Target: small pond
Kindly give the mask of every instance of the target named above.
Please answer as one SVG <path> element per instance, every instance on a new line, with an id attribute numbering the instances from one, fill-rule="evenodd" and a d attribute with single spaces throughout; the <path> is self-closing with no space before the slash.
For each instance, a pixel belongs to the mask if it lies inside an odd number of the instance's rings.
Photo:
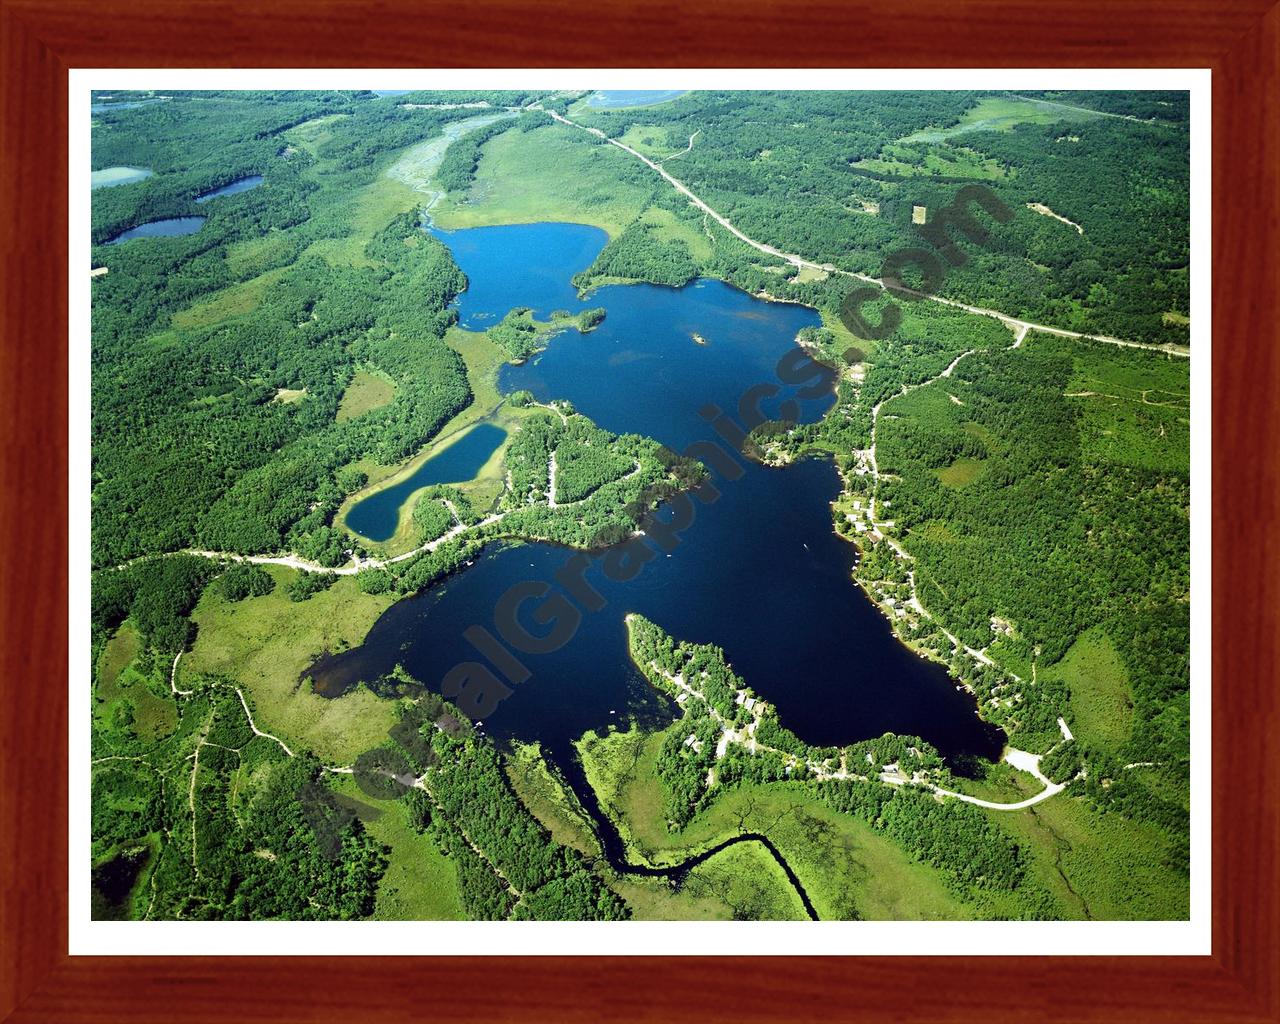
<path id="1" fill-rule="evenodd" d="M 354 505 L 346 517 L 347 527 L 372 541 L 381 542 L 392 538 L 398 525 L 402 507 L 415 491 L 431 485 L 458 483 L 472 480 L 506 438 L 508 432 L 494 424 L 480 423 L 446 448 L 423 463 L 414 473 L 397 483 L 373 494 Z"/>
<path id="2" fill-rule="evenodd" d="M 250 175 L 236 180 L 212 190 L 197 195 L 194 200 L 198 204 L 202 204 L 216 198 L 227 195 L 233 195 L 253 189 L 262 184 L 264 179 L 262 175 Z"/>
<path id="3" fill-rule="evenodd" d="M 95 190 L 101 188 L 128 184 L 143 180 L 152 176 L 154 172 L 148 168 L 139 168 L 124 166 L 116 166 L 93 171 L 91 175 L 91 188 Z"/>
<path id="4" fill-rule="evenodd" d="M 188 217 L 169 218 L 150 222 L 126 230 L 108 240 L 103 244 L 112 245 L 139 238 L 174 237 L 189 235 L 199 231 L 207 219 L 202 216 L 190 216 Z"/>

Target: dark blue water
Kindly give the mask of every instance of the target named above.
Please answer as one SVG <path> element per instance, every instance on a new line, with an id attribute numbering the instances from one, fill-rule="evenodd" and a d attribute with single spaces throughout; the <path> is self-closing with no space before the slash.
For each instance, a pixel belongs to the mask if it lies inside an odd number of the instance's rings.
<path id="1" fill-rule="evenodd" d="M 115 236 L 103 244 L 109 245 L 116 244 L 139 238 L 186 236 L 198 232 L 205 222 L 206 218 L 202 216 L 191 216 L 159 220 L 143 224 L 127 230 Z"/>
<path id="2" fill-rule="evenodd" d="M 202 204 L 220 196 L 237 194 L 255 188 L 261 184 L 264 179 L 262 175 L 251 175 L 237 180 L 218 188 L 200 194 L 193 200 L 198 204 Z"/>
<path id="3" fill-rule="evenodd" d="M 545 320 L 553 310 L 563 309 L 574 313 L 600 302 L 583 303 L 569 279 L 590 265 L 608 240 L 604 230 L 583 224 L 541 223 L 528 225 L 506 225 L 448 232 L 432 227 L 427 230 L 451 249 L 455 260 L 467 276 L 468 286 L 457 302 L 461 327 L 482 331 L 518 305 L 531 307 L 538 318 Z"/>
<path id="4" fill-rule="evenodd" d="M 386 541 L 396 532 L 402 506 L 413 492 L 427 486 L 462 482 L 472 479 L 507 437 L 505 430 L 492 424 L 480 423 L 440 453 L 429 459 L 410 476 L 396 484 L 377 492 L 353 506 L 345 520 L 347 527 L 373 541 Z"/>
<path id="5" fill-rule="evenodd" d="M 598 90 L 588 98 L 588 105 L 599 108 L 621 108 L 659 103 L 673 99 L 684 94 L 688 90 Z"/>
<path id="6" fill-rule="evenodd" d="M 580 610 L 572 640 L 552 653 L 520 656 L 533 676 L 512 689 L 483 722 L 489 735 L 539 741 L 565 768 L 576 791 L 584 784 L 567 760 L 571 741 L 588 728 L 669 713 L 628 660 L 624 614 L 639 611 L 679 639 L 718 644 L 749 685 L 777 706 L 783 722 L 812 744 L 842 744 L 892 731 L 922 736 L 948 755 L 999 756 L 1002 736 L 978 718 L 972 700 L 954 685 L 943 668 L 917 657 L 898 642 L 885 618 L 850 579 L 855 549 L 833 533 L 830 504 L 840 491 L 839 477 L 829 461 L 805 461 L 784 469 L 769 469 L 737 457 L 719 469 L 707 459 L 721 497 L 707 505 L 692 503 L 696 516 L 670 552 L 636 541 L 651 556 L 633 580 L 607 579 L 601 553 L 589 556 L 544 544 L 493 546 L 470 568 L 441 586 L 391 607 L 377 622 L 361 648 L 321 659 L 310 671 L 319 691 L 333 697 L 400 664 L 433 688 L 458 663 L 485 661 L 462 635 L 477 624 L 498 635 L 494 609 L 508 588 L 522 580 L 552 584 L 554 593 L 583 594 L 573 577 L 582 576 L 605 602 L 599 610 Z M 763 302 L 718 282 L 700 281 L 678 290 L 648 286 L 602 288 L 591 300 L 607 309 L 606 321 L 589 336 L 566 331 L 533 363 L 503 370 L 502 388 L 530 388 L 541 398 L 567 398 L 607 430 L 641 432 L 677 449 L 716 437 L 701 413 L 709 405 L 733 411 L 753 384 L 779 384 L 775 369 L 801 327 L 818 324 L 816 313 L 804 307 Z M 537 273 L 506 261 L 511 252 L 577 253 L 581 231 L 573 226 L 535 225 L 525 229 L 482 229 L 445 236 L 464 267 L 484 266 L 496 279 L 472 279 L 470 317 L 499 317 L 513 306 L 546 303 L 556 269 L 544 265 Z M 826 410 L 829 397 L 799 402 L 799 419 L 812 422 Z M 526 629 L 542 636 L 554 622 L 535 623 L 540 600 L 526 606 Z M 577 262 L 557 269 L 563 281 L 580 267 Z M 522 230 L 540 240 L 537 246 L 519 237 Z"/>
<path id="7" fill-rule="evenodd" d="M 793 340 L 800 329 L 822 323 L 814 310 L 795 304 L 765 303 L 720 281 L 698 280 L 680 289 L 650 285 L 614 285 L 595 290 L 584 305 L 604 307 L 608 312 L 602 325 L 586 335 L 570 331 L 556 337 L 544 352 L 521 366 L 505 365 L 498 374 L 502 392 L 529 389 L 541 402 L 566 397 L 580 411 L 611 431 L 641 433 L 680 451 L 696 441 L 714 439 L 716 435 L 699 413 L 710 402 L 735 413 L 744 392 L 753 385 L 773 383 L 780 393 L 760 403 L 768 419 L 777 417 L 781 401 L 794 396 L 796 389 L 780 383 L 775 369 L 781 356 L 794 348 Z M 817 420 L 831 403 L 826 397 L 801 404 L 799 420 Z"/>

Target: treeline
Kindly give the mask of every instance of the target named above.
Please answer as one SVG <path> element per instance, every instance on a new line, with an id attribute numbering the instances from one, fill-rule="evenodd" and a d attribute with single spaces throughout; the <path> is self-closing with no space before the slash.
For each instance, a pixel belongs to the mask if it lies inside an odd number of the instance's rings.
<path id="1" fill-rule="evenodd" d="M 289 757 L 275 741 L 255 735 L 230 681 L 198 676 L 187 681 L 196 693 L 183 703 L 178 729 L 156 744 L 121 735 L 112 742 L 135 757 L 103 762 L 95 772 L 92 803 L 95 863 L 146 845 L 154 851 L 145 881 L 154 897 L 133 907 L 153 919 L 355 919 L 371 916 L 389 851 L 372 839 L 362 825 L 360 804 L 331 790 L 331 776 L 308 751 Z M 619 920 L 630 915 L 626 903 L 609 890 L 578 851 L 556 844 L 510 789 L 497 752 L 449 705 L 416 687 L 408 690 L 400 682 L 403 722 L 393 730 L 394 748 L 416 775 L 426 772 L 425 787 L 403 791 L 411 826 L 428 834 L 456 864 L 463 906 L 474 919 Z"/>
<path id="2" fill-rule="evenodd" d="M 93 574 L 91 585 L 91 625 L 94 638 L 102 639 L 113 633 L 126 618 L 132 618 L 144 645 L 170 656 L 185 648 L 194 634 L 194 627 L 188 617 L 208 582 L 218 572 L 216 564 L 203 558 L 185 555 L 152 559 L 118 569 L 105 569 Z"/>
<path id="3" fill-rule="evenodd" d="M 300 792 L 327 791 L 320 763 L 306 752 L 289 759 L 275 742 L 253 735 L 235 691 L 210 679 L 183 706 L 178 731 L 158 743 L 141 747 L 139 760 L 108 762 L 95 772 L 92 797 L 94 850 L 101 856 L 135 843 L 155 844 L 146 888 L 154 895 L 137 907 L 151 919 L 212 920 L 315 919 L 359 919 L 371 915 L 377 887 L 386 865 L 386 850 L 370 838 L 356 818 L 336 813 L 336 804 L 300 800 Z M 317 833 L 312 804 L 331 817 L 323 833 Z"/>
<path id="4" fill-rule="evenodd" d="M 603 306 L 585 310 L 575 316 L 564 310 L 553 311 L 548 321 L 535 321 L 531 307 L 516 307 L 507 313 L 499 323 L 489 328 L 486 333 L 489 339 L 498 345 L 512 362 L 522 362 L 543 349 L 555 334 L 574 326 L 581 333 L 589 333 L 605 320 L 606 312 Z"/>
<path id="5" fill-rule="evenodd" d="M 453 513 L 440 500 L 432 496 L 423 495 L 418 501 L 413 512 L 413 521 L 418 533 L 419 539 L 424 543 L 438 539 L 455 525 Z"/>
<path id="6" fill-rule="evenodd" d="M 95 345 L 108 334 L 124 341 L 162 328 L 170 315 L 200 295 L 293 261 L 310 242 L 351 234 L 350 189 L 362 186 L 377 173 L 376 161 L 384 153 L 433 136 L 448 122 L 468 115 L 466 110 L 409 111 L 390 105 L 354 100 L 351 93 L 283 93 L 239 98 L 218 94 L 174 100 L 124 111 L 95 114 L 93 166 L 136 165 L 154 169 L 155 176 L 133 184 L 98 189 L 93 192 L 92 220 L 94 241 L 101 242 L 124 229 L 153 219 L 200 214 L 209 218 L 196 234 L 177 238 L 152 238 L 94 252 L 95 265 L 109 265 L 110 275 L 95 280 Z M 329 117 L 320 150 L 320 167 L 304 148 L 288 144 L 290 128 L 321 117 Z M 264 174 L 267 180 L 258 188 L 202 206 L 194 204 L 195 195 L 250 174 Z M 236 242 L 254 243 L 250 259 L 227 251 Z"/>
<path id="7" fill-rule="evenodd" d="M 1056 662 L 1096 615 L 1097 581 L 1080 572 L 1080 551 L 1070 542 L 1080 522 L 1081 490 L 1077 411 L 1063 395 L 1072 372 L 1070 360 L 1049 355 L 1036 344 L 1015 352 L 997 351 L 961 361 L 951 379 L 935 385 L 885 409 L 878 433 L 877 457 L 882 475 L 880 501 L 887 504 L 897 532 L 909 535 L 908 547 L 925 565 L 922 601 L 971 647 L 984 648 L 991 640 L 992 615 L 1018 622 L 1019 631 L 1040 648 L 1043 661 Z M 944 487 L 934 471 L 965 455 L 985 459 L 980 476 L 964 487 Z M 920 528 L 931 522 L 946 523 L 946 536 Z M 949 401 L 947 386 L 962 395 L 963 407 Z"/>
<path id="8" fill-rule="evenodd" d="M 898 843 L 918 859 L 941 869 L 955 883 L 963 887 L 977 886 L 1001 890 L 1016 890 L 1026 875 L 1027 855 L 1011 837 L 990 823 L 979 808 L 958 800 L 938 801 L 930 794 L 908 786 L 891 787 L 877 783 L 827 781 L 814 784 L 820 797 L 836 810 L 863 820 Z"/>
<path id="9" fill-rule="evenodd" d="M 803 760 L 763 750 L 752 755 L 730 745 L 722 758 L 716 755 L 725 722 L 742 728 L 754 718 L 738 697 L 739 690 L 754 697 L 728 665 L 721 648 L 677 641 L 654 623 L 637 613 L 626 616 L 630 657 L 652 685 L 680 702 L 683 717 L 667 734 L 656 760 L 656 771 L 663 785 L 663 816 L 669 827 L 682 828 L 701 810 L 711 805 L 720 794 L 732 786 L 804 777 L 807 770 Z M 689 693 L 680 682 L 692 689 Z"/>
<path id="10" fill-rule="evenodd" d="M 228 601 L 237 602 L 252 596 L 264 596 L 274 589 L 275 581 L 267 572 L 258 566 L 250 563 L 234 563 L 223 572 L 219 582 L 222 595 Z"/>
<path id="11" fill-rule="evenodd" d="M 925 302 L 899 306 L 901 319 L 891 335 L 875 347 L 874 354 L 864 366 L 865 378 L 856 386 L 842 373 L 837 389 L 836 411 L 814 423 L 795 426 L 783 442 L 794 455 L 811 445 L 833 453 L 840 467 L 848 472 L 855 463 L 854 453 L 870 445 L 873 407 L 897 395 L 905 387 L 918 385 L 940 374 L 962 351 L 994 349 L 1011 343 L 1011 333 L 997 321 L 934 303 Z M 864 304 L 861 312 L 872 322 L 878 322 L 891 303 L 881 299 Z M 829 351 L 839 347 L 828 341 L 825 358 L 838 368 L 846 366 L 845 352 Z M 830 297 L 820 292 L 807 299 L 821 307 Z M 847 482 L 853 487 L 869 486 L 868 481 L 855 476 Z M 825 336 L 819 333 L 809 337 L 822 345 Z M 866 355 L 854 349 L 854 362 Z M 788 295 L 801 289 L 791 288 Z"/>
<path id="12" fill-rule="evenodd" d="M 1084 772 L 1071 788 L 1099 808 L 1158 825 L 1171 842 L 1170 864 L 1185 868 L 1187 839 L 1186 776 L 1189 753 L 1189 541 L 1186 511 L 1189 504 L 1185 428 L 1173 421 L 1105 419 L 1107 445 L 1083 444 L 1098 428 L 1083 429 L 1082 416 L 1101 416 L 1100 398 L 1068 399 L 1064 393 L 1076 387 L 1132 391 L 1134 405 L 1142 410 L 1141 386 L 1177 389 L 1175 370 L 1145 354 L 1120 353 L 1035 335 L 1020 350 L 979 353 L 961 362 L 950 379 L 888 405 L 880 421 L 877 452 L 881 470 L 896 476 L 881 483 L 880 496 L 912 556 L 918 595 L 927 610 L 968 645 L 980 650 L 998 639 L 998 660 L 1023 666 L 1023 681 L 951 651 L 952 645 L 928 619 L 908 635 L 934 650 L 973 689 L 986 717 L 1002 725 L 1021 748 L 1050 751 L 1043 766 L 1048 777 L 1065 782 Z M 1075 695 L 1054 666 L 1088 629 L 1101 627 L 1123 664 L 1124 697 L 1133 704 L 1130 735 L 1107 740 L 1083 734 L 1073 743 L 1060 744 L 1057 716 L 1070 716 Z M 859 538 L 864 554 L 856 571 L 864 581 L 902 580 L 901 566 L 886 547 Z M 1142 431 L 1158 429 L 1166 452 L 1154 463 L 1135 445 Z M 971 460 L 972 476 L 959 486 L 945 484 L 943 474 L 959 458 Z M 1012 632 L 993 633 L 993 619 L 1012 625 Z M 1127 763 L 1152 766 L 1138 773 L 1124 768 Z M 1039 667 L 1034 686 L 1028 666 Z"/>
<path id="13" fill-rule="evenodd" d="M 734 726 L 745 725 L 753 716 L 737 698 L 738 692 L 743 691 L 752 696 L 745 683 L 730 667 L 721 648 L 708 644 L 695 644 L 677 640 L 660 627 L 643 616 L 634 613 L 626 616 L 631 658 L 654 683 L 671 695 L 678 695 L 683 691 L 666 680 L 668 676 L 680 677 L 699 694 L 703 701 Z"/>
<path id="14" fill-rule="evenodd" d="M 448 191 L 464 191 L 470 188 L 479 164 L 482 147 L 492 139 L 513 127 L 513 121 L 504 118 L 491 124 L 479 127 L 457 139 L 448 147 L 436 173 L 436 182 Z"/>
<path id="15" fill-rule="evenodd" d="M 284 158 L 285 143 L 278 134 L 299 122 L 347 108 L 347 95 L 293 93 L 261 96 L 175 94 L 172 100 L 131 109 L 96 113 L 92 152 L 94 168 L 124 165 L 148 167 L 155 175 L 138 183 L 95 189 L 91 206 L 92 238 L 97 244 L 130 227 L 160 218 L 201 215 L 209 218 L 197 233 L 185 237 L 145 239 L 93 252 L 95 265 L 108 265 L 111 274 L 94 281 L 95 359 L 112 344 L 131 341 L 164 325 L 169 315 L 201 295 L 238 280 L 225 258 L 228 245 L 291 229 L 309 219 L 308 202 L 317 187 L 306 172 L 312 160 L 301 151 Z M 263 174 L 267 180 L 254 190 L 198 207 L 194 202 L 196 195 L 251 174 Z M 276 238 L 275 266 L 294 258 L 301 247 L 281 245 L 285 237 Z"/>
<path id="16" fill-rule="evenodd" d="M 263 172 L 267 180 L 257 188 L 201 206 L 194 205 L 194 195 L 224 174 L 208 172 L 95 190 L 93 240 L 100 243 L 124 229 L 156 219 L 199 214 L 208 218 L 197 232 L 185 236 L 136 239 L 108 247 L 94 245 L 93 265 L 108 267 L 108 275 L 93 279 L 94 366 L 100 366 L 144 337 L 166 327 L 171 315 L 203 296 L 241 280 L 227 259 L 228 246 L 273 234 L 271 263 L 254 268 L 265 270 L 297 258 L 306 240 L 283 233 L 309 219 L 308 196 L 315 187 L 305 178 L 305 156 L 264 166 L 252 153 L 236 166 L 236 177 Z"/>
<path id="17" fill-rule="evenodd" d="M 526 419 L 505 451 L 512 486 L 500 499 L 499 510 L 505 514 L 501 523 L 488 528 L 492 535 L 546 540 L 583 548 L 603 547 L 633 533 L 660 501 L 699 483 L 705 472 L 699 463 L 662 449 L 655 441 L 634 434 L 612 435 L 562 403 L 558 407 L 569 415 L 565 423 L 556 412 Z M 558 459 L 555 509 L 549 504 L 551 453 Z"/>
<path id="18" fill-rule="evenodd" d="M 637 219 L 626 227 L 622 233 L 609 241 L 590 267 L 573 278 L 574 285 L 580 288 L 590 287 L 597 278 L 621 278 L 679 287 L 697 277 L 699 268 L 691 255 L 687 243 L 679 237 L 662 238 L 658 227 Z"/>
<path id="19" fill-rule="evenodd" d="M 756 743 L 791 755 L 784 761 L 803 774 L 805 761 L 833 770 L 844 763 L 849 771 L 874 775 L 890 764 L 897 764 L 909 778 L 913 773 L 944 771 L 942 760 L 936 749 L 918 736 L 887 733 L 878 738 L 859 741 L 840 748 L 812 746 L 780 723 L 774 708 L 760 700 L 728 664 L 723 650 L 717 646 L 678 641 L 644 616 L 634 613 L 627 616 L 630 655 L 652 684 L 673 696 L 681 696 L 685 690 L 671 680 L 677 677 L 695 692 L 683 705 L 686 716 L 693 720 L 718 714 L 720 720 L 737 730 L 754 721 L 753 737 Z"/>
<path id="20" fill-rule="evenodd" d="M 377 161 L 388 153 L 428 139 L 438 134 L 443 124 L 475 115 L 475 110 L 455 109 L 409 109 L 402 98 L 394 98 L 396 102 L 386 100 L 356 103 L 344 116 L 328 125 L 328 135 L 317 150 L 317 156 L 336 172 L 372 169 Z"/>
<path id="21" fill-rule="evenodd" d="M 1015 215 L 1006 225 L 978 216 L 993 231 L 982 244 L 961 243 L 971 260 L 962 267 L 948 267 L 942 292 L 952 298 L 1057 326 L 1154 342 L 1186 341 L 1187 327 L 1164 319 L 1164 312 L 1187 314 L 1189 152 L 1186 132 L 1109 117 L 1061 124 L 1020 124 L 1005 132 L 966 132 L 965 147 L 1000 173 L 985 183 Z M 616 139 L 633 125 L 657 126 L 684 137 L 701 128 L 693 150 L 680 158 L 678 177 L 751 237 L 820 262 L 877 277 L 890 253 L 922 244 L 912 221 L 912 207 L 925 206 L 933 219 L 967 183 L 964 178 L 869 176 L 851 167 L 920 130 L 950 126 L 981 96 L 969 93 L 707 93 L 653 108 L 583 112 L 580 118 Z M 922 163 L 933 153 L 953 155 L 945 142 L 912 144 Z M 1026 208 L 1038 202 L 1085 228 L 1083 232 Z M 1113 102 L 1122 106 L 1135 98 L 1130 94 Z"/>
<path id="22" fill-rule="evenodd" d="M 577 850 L 558 844 L 516 797 L 502 768 L 500 756 L 489 741 L 477 737 L 468 726 L 455 730 L 436 727 L 443 713 L 465 723 L 455 709 L 429 693 L 406 715 L 418 728 L 396 729 L 397 744 L 416 772 L 424 772 L 423 788 L 408 792 L 411 823 L 420 831 L 429 832 L 444 851 L 458 859 L 461 896 L 470 916 L 479 919 L 500 919 L 510 915 L 517 902 L 510 889 L 520 894 L 516 918 L 554 920 L 620 920 L 630 915 L 625 903 L 603 885 Z"/>
<path id="23" fill-rule="evenodd" d="M 1190 120 L 1190 93 L 1186 90 L 1151 90 L 1129 91 L 1110 90 L 1094 91 L 1070 90 L 1029 90 L 1019 94 L 1093 110 L 1141 119 L 1163 121 L 1186 127 Z"/>
<path id="24" fill-rule="evenodd" d="M 111 564 L 140 554 L 192 545 L 246 553 L 288 549 L 331 566 L 344 562 L 349 541 L 331 523 L 350 482 L 337 480 L 348 464 L 369 455 L 388 465 L 413 453 L 471 400 L 461 357 L 441 340 L 455 315 L 446 307 L 466 282 L 444 246 L 417 229 L 417 214 L 404 214 L 371 240 L 365 253 L 375 265 L 339 273 L 317 258 L 300 261 L 265 291 L 252 317 L 233 318 L 216 326 L 183 332 L 182 347 L 153 349 L 103 347 L 95 353 L 102 367 L 94 376 L 94 563 Z M 344 387 L 361 364 L 381 368 L 397 385 L 396 399 L 356 420 L 334 421 Z M 304 392 L 300 400 L 284 403 L 275 398 L 284 389 Z"/>
<path id="25" fill-rule="evenodd" d="M 511 362 L 522 362 L 544 348 L 550 333 L 546 330 L 539 330 L 538 324 L 532 319 L 532 310 L 528 307 L 518 307 L 508 312 L 500 322 L 486 331 L 488 338 L 499 346 Z"/>
<path id="26" fill-rule="evenodd" d="M 455 90 L 417 90 L 398 96 L 380 97 L 379 101 L 384 104 L 409 105 L 419 104 L 428 105 L 434 104 L 452 106 L 463 104 L 483 103 L 498 108 L 524 106 L 539 99 L 546 92 L 537 90 L 489 90 L 459 89 Z"/>
<path id="27" fill-rule="evenodd" d="M 562 503 L 576 502 L 585 499 L 606 484 L 623 477 L 637 468 L 638 462 L 624 452 L 614 451 L 607 439 L 598 428 L 585 429 L 580 426 L 580 418 L 575 417 L 566 427 L 557 444 L 555 452 L 557 461 L 556 500 Z"/>
<path id="28" fill-rule="evenodd" d="M 1189 162 L 1187 133 L 1108 117 L 1072 126 L 1068 137 L 1060 125 L 1019 125 L 1011 131 L 968 135 L 966 143 L 1019 170 L 1014 178 L 996 183 L 996 191 L 1016 214 L 1007 224 L 994 225 L 990 238 L 980 246 L 970 246 L 971 260 L 947 276 L 944 292 L 951 297 L 1017 314 L 1027 319 L 1081 331 L 1155 343 L 1189 341 L 1187 324 L 1166 321 L 1164 313 L 1189 314 Z M 1083 232 L 1026 208 L 1027 203 L 1040 203 L 1082 227 Z"/>

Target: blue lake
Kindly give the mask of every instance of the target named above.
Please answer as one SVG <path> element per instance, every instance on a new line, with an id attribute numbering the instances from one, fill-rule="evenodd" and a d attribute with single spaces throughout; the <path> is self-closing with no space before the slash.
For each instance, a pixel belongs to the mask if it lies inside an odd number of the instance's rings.
<path id="1" fill-rule="evenodd" d="M 139 238 L 175 237 L 189 235 L 199 231 L 207 219 L 202 216 L 185 217 L 171 218 L 154 221 L 131 228 L 115 236 L 103 243 L 109 245 L 116 244 Z"/>
<path id="2" fill-rule="evenodd" d="M 609 239 L 601 228 L 579 224 L 539 223 L 486 227 L 449 232 L 431 227 L 428 232 L 448 246 L 469 283 L 458 301 L 459 325 L 470 330 L 483 330 L 499 320 L 515 305 L 530 306 L 538 318 L 545 320 L 553 310 L 564 309 L 574 313 L 600 303 L 580 302 L 570 276 L 588 267 Z M 519 301 L 513 304 L 510 297 L 520 295 Z"/>
<path id="3" fill-rule="evenodd" d="M 262 184 L 264 179 L 262 175 L 251 175 L 239 179 L 215 189 L 200 194 L 195 197 L 194 202 L 198 204 L 202 204 L 216 198 L 227 195 L 233 195 L 253 189 Z"/>
<path id="4" fill-rule="evenodd" d="M 582 609 L 573 639 L 549 655 L 520 655 L 533 677 L 518 685 L 483 722 L 488 735 L 539 741 L 589 807 L 592 799 L 571 752 L 573 738 L 632 719 L 669 720 L 673 707 L 646 683 L 628 659 L 624 614 L 639 611 L 679 639 L 720 645 L 749 686 L 777 706 L 783 722 L 812 744 L 842 744 L 892 731 L 923 736 L 947 755 L 1000 756 L 1003 734 L 977 717 L 974 703 L 937 664 L 921 659 L 896 640 L 886 619 L 850 578 L 856 550 L 833 531 L 830 503 L 840 492 L 839 474 L 828 460 L 810 460 L 774 470 L 736 456 L 727 467 L 710 464 L 719 499 L 702 505 L 671 551 L 639 541 L 652 556 L 633 579 L 615 582 L 603 573 L 601 552 L 589 555 L 583 574 L 605 602 L 599 610 Z M 646 434 L 677 450 L 717 437 L 703 414 L 709 405 L 731 411 L 754 385 L 778 385 L 779 392 L 761 406 L 767 415 L 796 390 L 779 382 L 777 363 L 795 350 L 796 331 L 820 321 L 807 307 L 765 302 L 716 281 L 698 281 L 678 290 L 645 285 L 602 287 L 589 301 L 608 310 L 604 323 L 587 336 L 566 330 L 529 364 L 504 367 L 499 383 L 504 392 L 526 387 L 542 400 L 565 398 L 607 430 Z M 496 634 L 495 607 L 508 588 L 521 581 L 550 584 L 558 594 L 572 551 L 540 543 L 490 545 L 471 567 L 435 588 L 388 608 L 359 648 L 321 658 L 308 671 L 318 692 L 331 697 L 390 671 L 398 663 L 433 689 L 455 665 L 479 658 L 462 633 L 478 623 Z M 581 309 L 567 280 L 589 264 L 604 241 L 603 233 L 573 225 L 537 225 L 441 233 L 471 281 L 459 304 L 464 323 L 489 324 L 514 307 Z M 825 413 L 830 397 L 798 400 L 799 420 L 812 422 Z M 548 624 L 530 624 L 532 634 L 545 635 Z"/>
<path id="5" fill-rule="evenodd" d="M 396 532 L 402 506 L 413 492 L 427 486 L 462 482 L 472 479 L 505 440 L 507 431 L 492 424 L 481 423 L 427 461 L 407 478 L 374 494 L 354 505 L 344 521 L 350 529 L 373 541 L 386 541 Z"/>

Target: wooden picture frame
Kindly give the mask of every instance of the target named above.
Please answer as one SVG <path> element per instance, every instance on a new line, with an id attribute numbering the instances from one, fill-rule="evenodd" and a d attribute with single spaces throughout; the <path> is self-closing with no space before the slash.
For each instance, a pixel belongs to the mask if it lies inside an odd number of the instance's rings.
<path id="1" fill-rule="evenodd" d="M 7 652 L 0 730 L 4 885 L 0 903 L 0 1019 L 15 1021 L 394 1020 L 777 1020 L 1279 1020 L 1280 994 L 1276 681 L 1280 576 L 1277 512 L 1278 265 L 1273 231 L 1280 220 L 1280 8 L 1267 0 L 1188 0 L 1180 4 L 923 0 L 909 5 L 745 2 L 731 9 L 663 4 L 371 4 L 330 0 L 174 4 L 150 0 L 0 0 L 0 44 L 5 76 L 0 184 L 4 340 L 0 352 L 3 564 L 0 609 Z M 1213 947 L 1211 957 L 918 957 L 730 959 L 515 957 L 430 960 L 411 957 L 71 957 L 67 951 L 67 471 L 68 448 L 67 69 L 78 67 L 383 67 L 494 66 L 944 67 L 958 62 L 975 67 L 1209 67 L 1213 75 L 1213 526 Z"/>

